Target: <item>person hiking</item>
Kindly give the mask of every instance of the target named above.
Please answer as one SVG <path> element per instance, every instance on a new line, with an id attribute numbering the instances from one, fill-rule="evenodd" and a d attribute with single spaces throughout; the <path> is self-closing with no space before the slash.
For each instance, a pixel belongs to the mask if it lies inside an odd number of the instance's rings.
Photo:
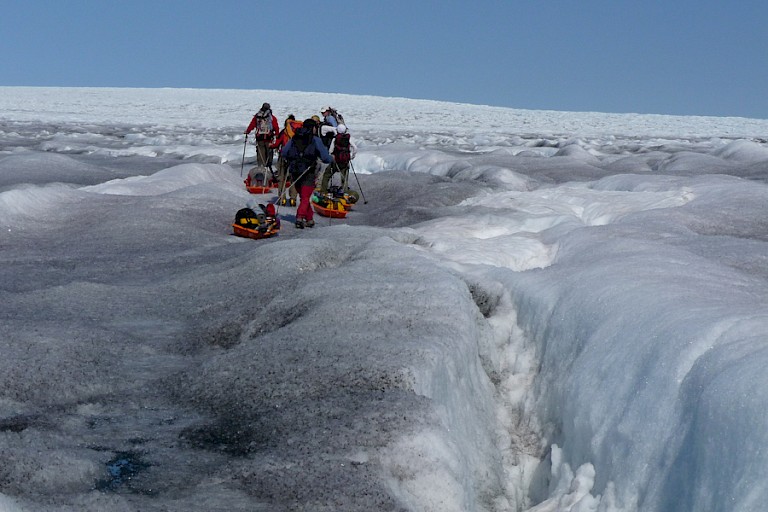
<path id="1" fill-rule="evenodd" d="M 334 159 L 334 163 L 326 167 L 321 178 L 319 191 L 321 195 L 325 196 L 328 192 L 328 186 L 334 173 L 339 172 L 341 176 L 341 190 L 343 194 L 349 190 L 348 185 L 348 178 L 351 160 L 356 157 L 357 147 L 351 139 L 345 124 L 339 124 L 336 128 L 336 134 L 331 143 L 329 151 Z"/>
<path id="2" fill-rule="evenodd" d="M 254 129 L 257 149 L 257 164 L 267 168 L 272 172 L 273 158 L 273 154 L 269 147 L 278 131 L 279 131 L 279 125 L 277 119 L 272 113 L 270 104 L 265 102 L 257 113 L 253 117 L 250 123 L 244 133 L 247 137 Z"/>
<path id="3" fill-rule="evenodd" d="M 316 133 L 317 123 L 311 119 L 307 119 L 283 148 L 281 154 L 287 161 L 290 174 L 299 194 L 299 204 L 296 215 L 296 228 L 313 227 L 315 223 L 313 219 L 314 214 L 311 205 L 311 197 L 314 191 L 315 181 L 315 171 L 318 158 L 325 164 L 331 164 L 333 159 Z"/>
<path id="4" fill-rule="evenodd" d="M 330 148 L 331 143 L 337 133 L 336 130 L 339 124 L 343 124 L 343 119 L 337 111 L 329 106 L 321 108 L 321 113 L 323 117 L 321 121 L 319 121 L 320 127 L 320 132 L 319 134 L 323 142 L 327 148 Z"/>
<path id="5" fill-rule="evenodd" d="M 326 106 L 321 108 L 320 112 L 323 116 L 323 121 L 331 126 L 336 127 L 340 124 L 343 124 L 344 122 L 343 118 L 336 110 L 329 106 Z"/>
<path id="6" fill-rule="evenodd" d="M 270 150 L 277 149 L 278 151 L 277 175 L 278 187 L 278 201 L 283 205 L 296 206 L 298 193 L 293 182 L 288 189 L 288 197 L 284 197 L 284 191 L 285 185 L 289 180 L 287 160 L 281 154 L 282 149 L 293 136 L 296 130 L 301 127 L 303 123 L 295 120 L 295 116 L 291 114 L 286 119 L 284 123 L 284 129 L 280 131 L 274 142 L 269 146 Z"/>
<path id="7" fill-rule="evenodd" d="M 336 133 L 336 128 L 332 126 L 324 121 L 318 121 L 318 135 L 322 143 L 326 149 L 330 150 L 330 147 Z M 330 166 L 323 163 L 317 167 L 317 177 L 323 176 Z"/>
<path id="8" fill-rule="evenodd" d="M 285 122 L 285 126 L 284 128 L 289 138 L 292 138 L 296 130 L 302 126 L 304 122 L 296 120 L 294 115 L 290 114 L 287 118 Z"/>

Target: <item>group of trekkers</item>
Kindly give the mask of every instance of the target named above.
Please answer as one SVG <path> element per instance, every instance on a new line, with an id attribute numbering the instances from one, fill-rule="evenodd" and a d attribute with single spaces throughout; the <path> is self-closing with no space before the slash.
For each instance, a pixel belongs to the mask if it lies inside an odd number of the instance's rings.
<path id="1" fill-rule="evenodd" d="M 343 117 L 329 105 L 320 109 L 321 117 L 315 115 L 300 122 L 292 113 L 287 117 L 281 130 L 269 103 L 264 103 L 261 108 L 254 116 L 244 133 L 247 137 L 251 132 L 255 132 L 258 170 L 263 173 L 264 185 L 269 181 L 276 182 L 278 186 L 278 201 L 283 205 L 297 206 L 297 195 L 299 199 L 296 215 L 296 228 L 313 227 L 315 223 L 311 201 L 316 189 L 320 197 L 329 194 L 329 185 L 334 174 L 338 172 L 341 178 L 341 185 L 336 192 L 357 194 L 348 187 L 350 163 L 355 156 L 357 149 L 351 138 Z M 273 154 L 276 149 L 278 153 L 277 171 L 273 167 Z M 290 180 L 287 195 L 284 189 Z M 271 174 L 271 178 L 266 177 L 267 170 Z M 249 175 L 249 182 L 254 177 Z"/>

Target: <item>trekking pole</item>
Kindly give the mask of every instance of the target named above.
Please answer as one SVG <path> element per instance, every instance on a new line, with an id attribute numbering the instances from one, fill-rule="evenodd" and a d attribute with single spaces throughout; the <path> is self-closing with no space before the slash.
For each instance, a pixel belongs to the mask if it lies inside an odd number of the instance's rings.
<path id="1" fill-rule="evenodd" d="M 256 144 L 258 157 L 257 158 L 257 164 L 263 166 L 266 170 L 266 156 L 262 155 L 262 152 L 257 140 Z M 265 182 L 266 180 L 266 173 L 265 175 Z"/>
<path id="2" fill-rule="evenodd" d="M 276 208 L 276 217 L 279 210 L 280 204 L 282 200 L 283 194 L 287 191 L 285 190 L 289 173 L 287 168 L 285 168 L 282 182 L 279 186 L 278 191 L 278 196 Z M 280 161 L 278 161 L 278 168 L 280 168 Z M 282 156 L 279 158 L 282 159 Z"/>
<path id="3" fill-rule="evenodd" d="M 322 199 L 327 203 L 324 205 L 333 210 L 335 204 L 333 200 L 333 195 L 330 191 L 331 185 L 332 187 L 333 176 L 338 170 L 338 166 L 334 159 L 328 167 L 332 171 L 330 176 L 326 185 L 326 191 L 325 195 Z M 333 217 L 331 213 L 327 216 L 329 228 L 333 222 Z M 336 169 L 335 171 L 332 169 Z"/>
<path id="4" fill-rule="evenodd" d="M 365 197 L 363 190 L 361 186 L 358 178 L 351 161 L 350 162 L 350 167 L 356 180 L 365 204 L 369 203 L 368 202 Z"/>
<path id="5" fill-rule="evenodd" d="M 349 167 L 348 167 L 346 175 L 342 172 L 341 168 L 334 162 L 336 170 L 340 176 L 340 183 L 342 193 L 346 194 L 346 192 L 349 188 L 348 177 L 349 171 Z"/>
<path id="6" fill-rule="evenodd" d="M 311 170 L 314 171 L 314 166 L 310 165 L 306 170 L 299 175 L 299 177 L 294 180 L 293 181 L 294 186 L 298 184 L 303 177 Z M 297 188 L 297 192 L 299 190 L 298 186 Z M 310 197 L 310 203 L 311 201 L 311 195 Z M 311 204 L 310 207 L 311 209 Z"/>
<path id="7" fill-rule="evenodd" d="M 243 154 L 241 162 L 241 169 L 240 176 L 242 179 L 244 165 L 244 161 L 247 144 L 248 136 L 249 135 L 245 134 Z"/>

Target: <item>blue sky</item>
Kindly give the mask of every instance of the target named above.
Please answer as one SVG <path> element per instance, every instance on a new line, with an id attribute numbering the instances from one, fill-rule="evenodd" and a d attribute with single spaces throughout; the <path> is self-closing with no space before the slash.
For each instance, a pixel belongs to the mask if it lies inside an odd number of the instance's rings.
<path id="1" fill-rule="evenodd" d="M 298 90 L 442 100 L 530 109 L 730 116 L 768 118 L 768 3 L 763 0 L 722 1 L 692 0 L 425 1 L 413 0 L 338 2 L 296 0 L 284 2 L 209 0 L 0 0 L 0 85 L 170 87 Z"/>

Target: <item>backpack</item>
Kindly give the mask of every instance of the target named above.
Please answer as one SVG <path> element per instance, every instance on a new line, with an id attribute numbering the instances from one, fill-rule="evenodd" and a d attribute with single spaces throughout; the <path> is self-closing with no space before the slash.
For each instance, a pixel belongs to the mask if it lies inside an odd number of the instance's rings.
<path id="1" fill-rule="evenodd" d="M 266 216 L 263 214 L 256 214 L 256 212 L 250 208 L 244 208 L 236 211 L 235 224 L 248 229 L 258 230 L 261 228 L 266 228 Z"/>
<path id="2" fill-rule="evenodd" d="M 316 148 L 313 143 L 314 134 L 311 129 L 302 127 L 298 129 L 291 140 L 291 147 L 286 154 L 289 166 L 289 172 L 293 180 L 298 179 L 305 171 L 315 164 L 318 156 Z"/>
<path id="3" fill-rule="evenodd" d="M 255 114 L 256 120 L 255 133 L 257 137 L 261 135 L 262 136 L 269 135 L 273 131 L 272 120 L 272 114 L 271 110 L 261 110 Z"/>
<path id="4" fill-rule="evenodd" d="M 333 155 L 336 162 L 342 164 L 349 163 L 351 159 L 350 138 L 349 133 L 336 134 L 334 141 L 334 148 Z"/>
<path id="5" fill-rule="evenodd" d="M 330 108 L 331 115 L 335 118 L 338 124 L 345 124 L 345 122 L 343 116 L 336 110 L 332 108 Z"/>
<path id="6" fill-rule="evenodd" d="M 288 120 L 285 127 L 285 131 L 290 139 L 292 138 L 297 130 L 303 126 L 303 122 L 294 120 Z"/>
<path id="7" fill-rule="evenodd" d="M 258 213 L 251 208 L 247 207 L 236 211 L 235 222 L 238 226 L 264 233 L 271 229 L 275 231 L 280 229 L 280 219 L 276 217 L 276 210 L 273 204 L 264 205 L 259 203 L 260 212 Z"/>
<path id="8" fill-rule="evenodd" d="M 267 178 L 265 168 L 258 166 L 252 168 L 249 172 L 248 177 L 248 186 L 267 186 Z"/>

